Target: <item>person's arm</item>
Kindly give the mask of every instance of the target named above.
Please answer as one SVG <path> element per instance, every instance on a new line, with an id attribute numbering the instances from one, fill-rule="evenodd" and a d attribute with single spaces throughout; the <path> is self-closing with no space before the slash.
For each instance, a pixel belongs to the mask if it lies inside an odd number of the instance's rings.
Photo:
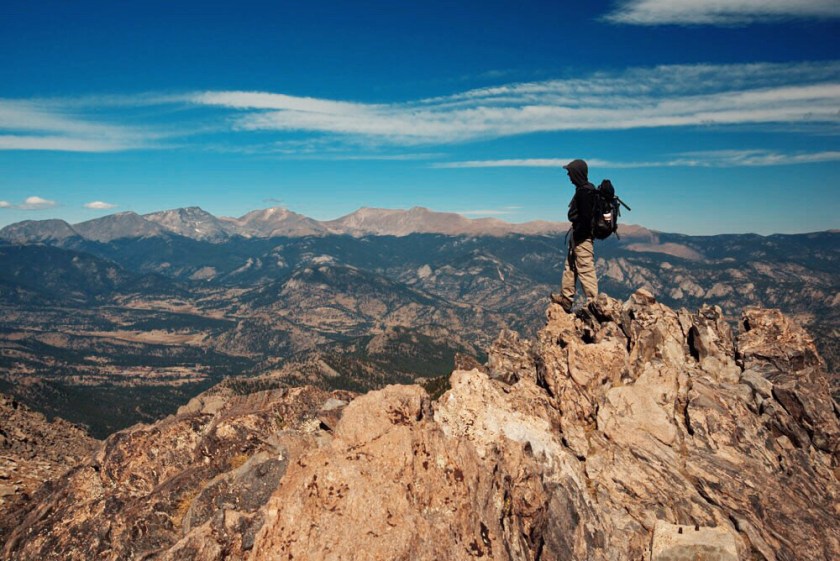
<path id="1" fill-rule="evenodd" d="M 594 189 L 588 188 L 581 188 L 576 190 L 575 199 L 575 204 L 577 208 L 577 219 L 575 223 L 575 231 L 579 240 L 591 236 L 592 212 L 594 204 L 594 198 L 595 194 Z"/>
<path id="2" fill-rule="evenodd" d="M 570 223 L 575 224 L 578 219 L 577 192 L 572 198 L 569 204 L 569 209 L 567 215 L 567 217 Z"/>

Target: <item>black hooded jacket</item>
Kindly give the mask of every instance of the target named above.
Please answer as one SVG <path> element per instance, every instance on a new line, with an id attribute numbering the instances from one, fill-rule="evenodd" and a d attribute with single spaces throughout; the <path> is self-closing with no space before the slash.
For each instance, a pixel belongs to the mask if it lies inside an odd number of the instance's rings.
<path id="1" fill-rule="evenodd" d="M 572 224 L 573 238 L 575 244 L 592 237 L 592 213 L 594 206 L 596 193 L 594 185 L 588 181 L 588 166 L 583 160 L 575 160 L 564 167 L 568 172 L 571 181 L 576 187 L 575 193 L 569 204 L 568 219 Z"/>

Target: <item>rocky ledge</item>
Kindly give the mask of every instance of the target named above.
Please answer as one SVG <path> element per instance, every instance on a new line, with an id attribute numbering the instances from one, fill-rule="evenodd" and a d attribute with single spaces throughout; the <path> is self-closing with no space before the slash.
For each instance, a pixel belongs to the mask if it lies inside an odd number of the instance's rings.
<path id="1" fill-rule="evenodd" d="M 0 394 L 0 461 L 0 541 L 4 540 L 13 527 L 18 524 L 35 491 L 47 481 L 57 478 L 84 459 L 95 449 L 99 442 L 92 438 L 81 428 L 60 418 L 49 421 L 40 413 L 33 411 L 13 398 Z"/>
<path id="2" fill-rule="evenodd" d="M 676 312 L 656 302 L 652 295 L 640 290 L 624 304 L 602 295 L 586 315 L 574 316 L 550 306 L 547 323 L 534 342 L 504 332 L 490 350 L 488 365 L 451 374 L 451 389 L 434 402 L 420 386 L 392 386 L 359 397 L 304 388 L 237 396 L 219 389 L 198 397 L 176 415 L 151 426 L 139 426 L 113 435 L 85 462 L 41 489 L 3 549 L 3 560 L 161 559 L 166 560 L 456 560 L 477 558 L 513 560 L 821 560 L 840 559 L 840 425 L 821 362 L 809 335 L 775 310 L 746 309 L 736 338 L 718 308 Z"/>

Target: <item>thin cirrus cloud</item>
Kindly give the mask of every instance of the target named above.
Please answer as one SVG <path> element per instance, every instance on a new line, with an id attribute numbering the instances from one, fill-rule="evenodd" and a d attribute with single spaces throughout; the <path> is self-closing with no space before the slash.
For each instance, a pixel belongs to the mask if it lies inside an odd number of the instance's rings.
<path id="1" fill-rule="evenodd" d="M 107 152 L 162 148 L 164 139 L 183 138 L 179 149 L 301 155 L 307 151 L 322 154 L 324 146 L 347 149 L 346 158 L 359 158 L 359 148 L 435 146 L 546 132 L 744 125 L 796 131 L 804 127 L 836 133 L 840 124 L 840 61 L 785 63 L 667 65 L 612 72 L 596 72 L 581 78 L 507 84 L 407 102 L 371 103 L 292 96 L 281 93 L 237 91 L 212 91 L 167 95 L 148 94 L 40 100 L 0 100 L 0 150 L 45 150 L 79 152 Z M 372 150 L 379 159 L 409 159 L 413 156 Z M 260 145 L 247 145 L 254 138 Z"/>
<path id="2" fill-rule="evenodd" d="M 46 151 L 79 152 L 110 152 L 128 150 L 139 146 L 110 141 L 62 136 L 36 136 L 14 135 L 0 135 L 0 150 L 23 150 Z"/>
<path id="3" fill-rule="evenodd" d="M 669 159 L 650 161 L 639 161 L 623 162 L 594 159 L 587 159 L 589 166 L 613 169 L 672 167 L 751 167 L 832 162 L 840 161 L 840 151 L 828 151 L 809 153 L 785 153 L 753 149 L 749 150 L 727 150 L 688 152 L 677 154 Z M 569 162 L 573 158 L 526 158 L 518 159 L 474 160 L 432 164 L 432 167 L 446 169 L 524 167 L 561 167 Z"/>
<path id="4" fill-rule="evenodd" d="M 581 79 L 559 80 L 514 84 L 472 90 L 448 96 L 391 104 L 366 104 L 256 92 L 219 91 L 194 94 L 188 98 L 195 105 L 216 107 L 232 112 L 233 132 L 275 131 L 279 133 L 306 132 L 404 145 L 453 143 L 533 133 L 578 130 L 608 130 L 717 125 L 818 124 L 836 127 L 840 122 L 840 63 L 832 61 L 824 63 L 704 65 L 678 65 L 631 69 L 616 74 L 600 73 Z"/>
<path id="5" fill-rule="evenodd" d="M 706 0 L 698 1 L 676 0 L 625 0 L 620 2 L 613 12 L 606 15 L 603 19 L 612 23 L 636 25 L 742 25 L 751 23 L 792 19 L 832 19 L 840 17 L 840 3 L 835 0 Z"/>
<path id="6" fill-rule="evenodd" d="M 91 99 L 82 104 L 77 99 L 22 100 L 0 99 L 0 150 L 60 151 L 69 152 L 114 152 L 152 147 L 160 135 L 145 128 L 100 122 L 101 118 L 89 114 L 102 107 L 98 100 Z M 119 113 L 112 118 L 119 120 L 127 116 Z M 139 95 L 135 103 L 139 106 L 143 97 Z"/>
<path id="7" fill-rule="evenodd" d="M 93 201 L 82 205 L 86 208 L 96 210 L 109 210 L 117 207 L 118 205 L 101 201 Z"/>

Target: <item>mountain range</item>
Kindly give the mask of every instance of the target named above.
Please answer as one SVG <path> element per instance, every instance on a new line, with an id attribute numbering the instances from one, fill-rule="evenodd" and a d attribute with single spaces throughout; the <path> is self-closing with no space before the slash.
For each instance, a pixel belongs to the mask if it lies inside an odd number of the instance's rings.
<path id="1" fill-rule="evenodd" d="M 138 421 L 148 422 L 174 411 L 185 400 L 229 376 L 240 384 L 298 385 L 305 382 L 322 388 L 362 392 L 391 383 L 435 378 L 450 372 L 455 361 L 470 357 L 480 361 L 496 334 L 506 328 L 528 337 L 540 327 L 549 293 L 558 286 L 565 257 L 565 223 L 512 225 L 496 220 L 476 220 L 417 208 L 405 211 L 362 209 L 337 221 L 319 222 L 283 209 L 257 210 L 237 219 L 217 218 L 195 207 L 147 214 L 120 213 L 75 225 L 55 220 L 10 224 L 0 234 L 0 389 L 36 410 L 83 424 L 99 438 Z M 674 308 L 716 305 L 732 323 L 744 307 L 761 305 L 780 308 L 810 329 L 822 354 L 836 394 L 840 328 L 840 234 L 684 236 L 621 225 L 621 237 L 596 242 L 596 262 L 601 292 L 623 299 L 642 286 Z"/>
<path id="2" fill-rule="evenodd" d="M 72 225 L 60 220 L 26 221 L 10 225 L 0 230 L 0 237 L 15 243 L 28 243 L 67 240 L 76 237 L 91 241 L 108 242 L 125 238 L 150 237 L 172 234 L 196 240 L 220 243 L 233 237 L 258 238 L 345 235 L 357 236 L 374 235 L 403 236 L 418 233 L 436 233 L 448 235 L 470 235 L 501 236 L 515 233 L 534 235 L 566 232 L 569 224 L 541 221 L 513 224 L 492 218 L 470 219 L 455 213 L 436 212 L 420 207 L 404 210 L 362 208 L 346 216 L 331 221 L 318 221 L 279 207 L 252 211 L 238 218 L 217 217 L 197 207 L 188 207 L 140 215 L 133 212 L 122 212 Z M 637 227 L 627 227 L 635 236 L 644 232 Z"/>

